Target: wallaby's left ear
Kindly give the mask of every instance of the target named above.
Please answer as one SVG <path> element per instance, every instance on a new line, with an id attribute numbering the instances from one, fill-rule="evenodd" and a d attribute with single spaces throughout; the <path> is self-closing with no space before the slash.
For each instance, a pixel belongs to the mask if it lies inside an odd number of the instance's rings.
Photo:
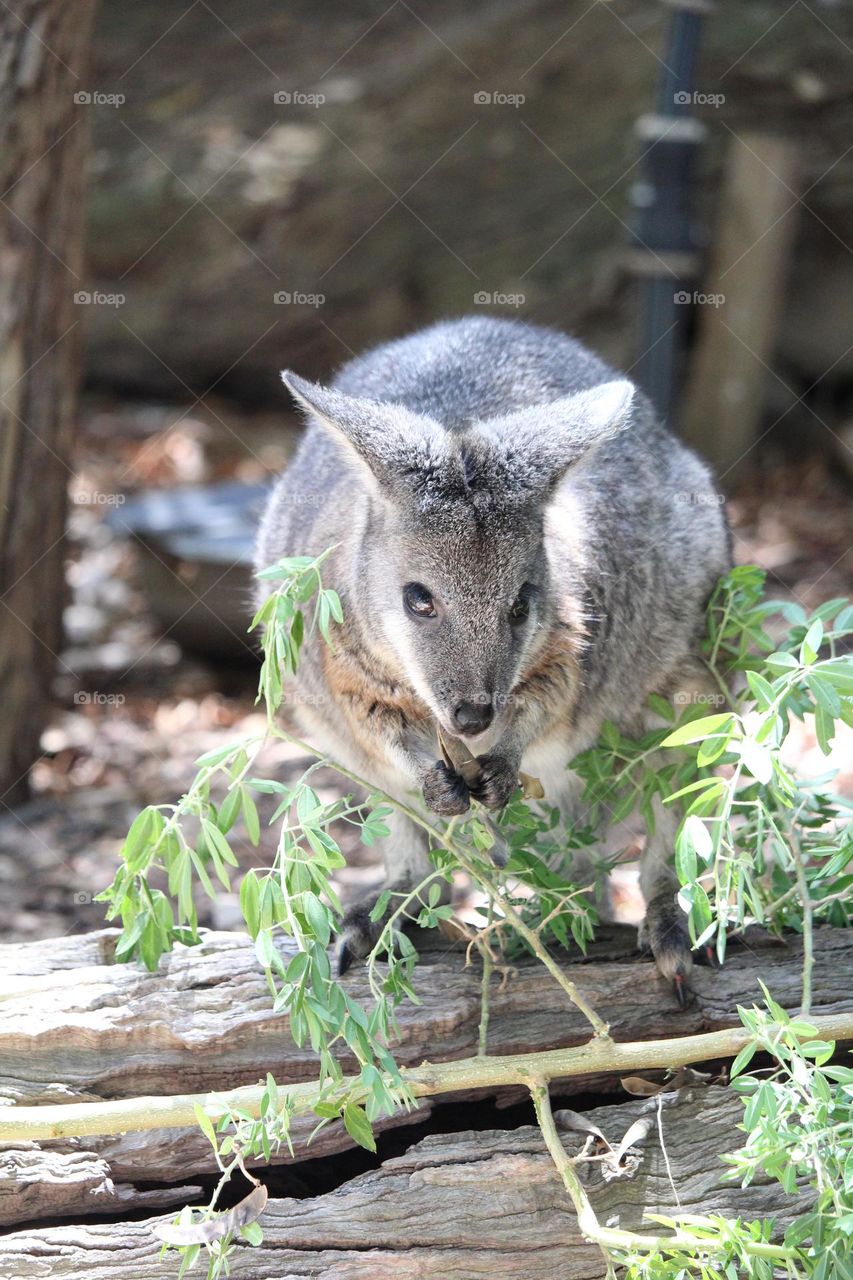
<path id="1" fill-rule="evenodd" d="M 500 448 L 515 483 L 546 498 L 552 492 L 569 468 L 577 463 L 593 448 L 624 430 L 630 425 L 631 411 L 635 388 L 628 380 L 615 380 L 547 404 L 519 411 L 501 418 L 478 424 L 478 429 Z"/>

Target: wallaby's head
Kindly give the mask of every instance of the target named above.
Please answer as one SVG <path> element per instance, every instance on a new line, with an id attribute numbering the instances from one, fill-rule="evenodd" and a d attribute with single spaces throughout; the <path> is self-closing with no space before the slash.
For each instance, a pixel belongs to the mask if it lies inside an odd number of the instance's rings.
<path id="1" fill-rule="evenodd" d="M 634 389 L 628 381 L 616 381 L 540 406 L 452 430 L 400 405 L 350 396 L 285 373 L 282 378 L 297 400 L 331 432 L 362 477 L 367 506 L 366 531 L 362 541 L 355 598 L 361 622 L 393 650 L 404 675 L 447 733 L 471 739 L 486 731 L 507 705 L 521 672 L 553 614 L 544 541 L 544 514 L 561 480 L 595 446 L 627 426 Z"/>

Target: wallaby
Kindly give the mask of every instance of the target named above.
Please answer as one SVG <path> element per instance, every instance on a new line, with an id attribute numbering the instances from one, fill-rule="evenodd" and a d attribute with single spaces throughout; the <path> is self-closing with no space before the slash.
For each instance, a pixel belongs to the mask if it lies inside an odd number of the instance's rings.
<path id="1" fill-rule="evenodd" d="M 547 802 L 577 816 L 581 786 L 567 764 L 595 742 L 606 719 L 628 734 L 642 734 L 653 722 L 648 695 L 692 696 L 701 680 L 698 653 L 705 604 L 717 579 L 730 565 L 729 537 L 720 501 L 706 466 L 662 426 L 645 396 L 577 342 L 551 330 L 514 320 L 472 317 L 440 323 L 346 363 L 329 389 L 285 372 L 283 380 L 310 420 L 298 452 L 274 488 L 260 528 L 256 558 L 259 569 L 291 554 L 316 554 L 337 543 L 325 574 L 342 599 L 344 622 L 334 633 L 334 650 L 312 641 L 302 656 L 294 696 L 297 720 L 310 741 L 403 802 L 416 790 L 421 806 L 443 816 L 466 812 L 472 795 L 490 810 L 502 809 L 517 788 L 520 769 L 542 780 Z M 692 955 L 671 862 L 678 816 L 661 806 L 642 858 L 640 880 L 647 911 L 643 935 L 683 1004 Z M 418 826 L 395 812 L 385 844 L 386 888 L 405 893 L 429 874 L 425 835 Z M 380 891 L 345 913 L 339 962 L 341 970 L 370 951 L 381 926 L 368 918 Z M 473 790 L 437 755 L 438 726 L 475 754 L 482 770 Z"/>

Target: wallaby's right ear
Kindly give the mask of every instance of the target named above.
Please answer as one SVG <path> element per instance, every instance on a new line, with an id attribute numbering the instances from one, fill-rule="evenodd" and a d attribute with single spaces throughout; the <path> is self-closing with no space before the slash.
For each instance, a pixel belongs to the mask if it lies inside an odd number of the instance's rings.
<path id="1" fill-rule="evenodd" d="M 437 424 L 398 405 L 355 397 L 308 381 L 288 371 L 282 371 L 282 380 L 299 404 L 321 421 L 381 488 L 389 494 L 401 485 L 414 488 L 419 479 L 426 480 L 439 468 L 446 468 L 448 460 L 445 434 Z"/>

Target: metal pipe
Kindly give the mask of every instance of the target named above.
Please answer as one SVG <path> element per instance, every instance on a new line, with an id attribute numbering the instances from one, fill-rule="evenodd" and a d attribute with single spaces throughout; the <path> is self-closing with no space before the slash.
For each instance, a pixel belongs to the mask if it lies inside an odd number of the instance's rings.
<path id="1" fill-rule="evenodd" d="M 635 125 L 638 141 L 645 151 L 641 178 L 631 190 L 634 234 L 629 264 L 639 277 L 639 355 L 634 367 L 637 380 L 665 419 L 673 425 L 693 285 L 700 268 L 699 240 L 693 223 L 692 198 L 697 157 L 708 131 L 693 115 L 696 100 L 695 74 L 703 17 L 712 8 L 710 0 L 666 0 L 671 10 L 655 113 L 642 116 Z"/>

